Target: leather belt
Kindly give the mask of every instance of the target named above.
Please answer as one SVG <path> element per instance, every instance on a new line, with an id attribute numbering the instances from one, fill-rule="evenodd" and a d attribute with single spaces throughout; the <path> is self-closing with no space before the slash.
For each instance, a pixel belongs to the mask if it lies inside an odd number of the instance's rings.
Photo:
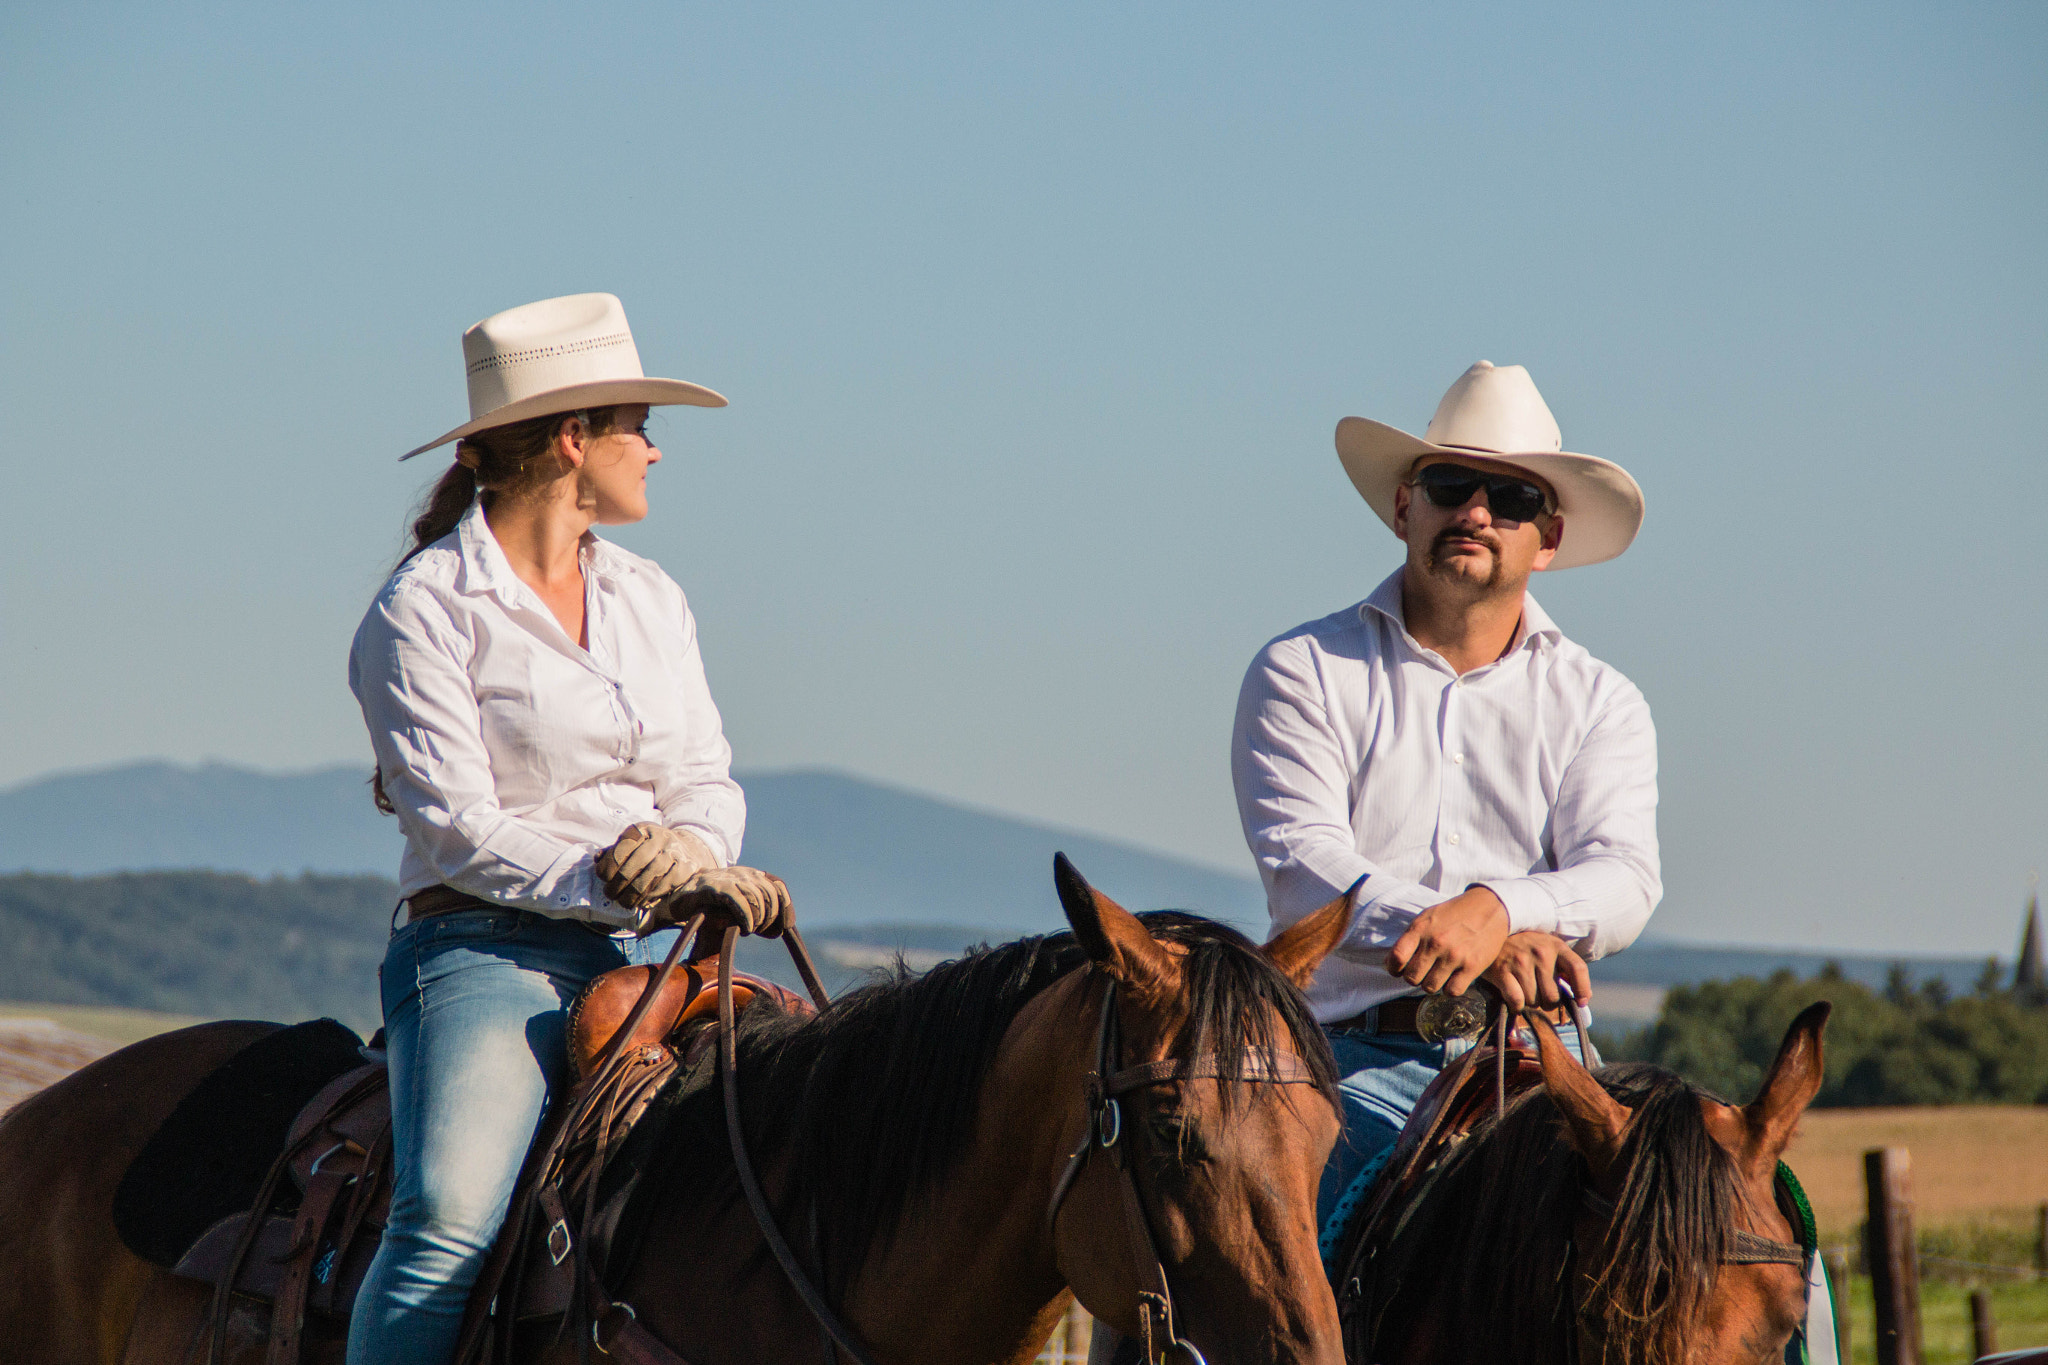
<path id="1" fill-rule="evenodd" d="M 1417 1021 L 1419 1009 L 1424 996 L 1404 996 L 1390 1000 L 1350 1017 L 1326 1025 L 1326 1029 L 1383 1034 L 1418 1034 Z"/>
<path id="2" fill-rule="evenodd" d="M 1418 1025 L 1419 1015 L 1429 996 L 1403 996 L 1390 1000 L 1345 1019 L 1326 1024 L 1325 1029 L 1380 1034 L 1422 1035 Z M 1532 1007 L 1524 1013 L 1541 1015 L 1556 1026 L 1561 1026 L 1570 1019 L 1567 1008 L 1548 1009 Z"/>
<path id="3" fill-rule="evenodd" d="M 427 888 L 407 898 L 408 923 L 461 910 L 502 910 L 510 907 L 461 892 L 443 884 Z"/>

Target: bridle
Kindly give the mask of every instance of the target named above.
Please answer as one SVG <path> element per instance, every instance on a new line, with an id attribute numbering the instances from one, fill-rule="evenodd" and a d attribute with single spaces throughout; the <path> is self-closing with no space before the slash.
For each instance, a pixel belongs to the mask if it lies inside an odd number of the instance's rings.
<path id="1" fill-rule="evenodd" d="M 1093 1067 L 1083 1084 L 1087 1115 L 1078 1147 L 1071 1153 L 1052 1194 L 1046 1216 L 1048 1234 L 1054 1230 L 1061 1205 L 1093 1151 L 1102 1151 L 1116 1171 L 1127 1233 L 1137 1271 L 1140 1341 L 1147 1365 L 1163 1365 L 1177 1352 L 1191 1365 L 1208 1365 L 1198 1349 L 1178 1333 L 1170 1284 L 1136 1178 L 1133 1148 L 1138 1132 L 1125 1137 L 1121 1098 L 1140 1089 L 1175 1081 L 1200 1078 L 1281 1084 L 1317 1084 L 1313 1072 L 1297 1054 L 1277 1050 L 1264 1054 L 1248 1054 L 1238 1067 L 1225 1071 L 1219 1053 L 1209 1048 L 1184 1058 L 1169 1058 L 1123 1068 L 1117 981 L 1105 974 Z"/>
<path id="2" fill-rule="evenodd" d="M 1777 1241 L 1743 1229 L 1734 1230 L 1721 1265 L 1784 1264 L 1800 1267 L 1803 1276 L 1810 1276 L 1818 1238 L 1813 1212 L 1800 1185 L 1788 1166 L 1779 1162 L 1773 1187 L 1801 1240 L 1796 1244 Z M 1477 1039 L 1492 1035 L 1494 1069 L 1492 1106 L 1496 1123 L 1505 1115 L 1508 1095 L 1506 1063 L 1512 1018 L 1517 1013 L 1486 986 L 1491 999 L 1481 1025 L 1465 1036 Z M 1577 1272 L 1578 1240 L 1576 1228 L 1568 1237 L 1559 1281 L 1567 1286 L 1570 1326 L 1566 1340 L 1567 1359 L 1575 1365 L 1586 1357 L 1584 1341 L 1598 1342 L 1600 1334 L 1590 1321 Z M 1434 1141 L 1452 1106 L 1440 1105 L 1398 1176 L 1384 1176 L 1378 1200 L 1364 1215 L 1369 1223 L 1377 1218 L 1396 1191 L 1421 1172 L 1433 1154 L 1441 1156 Z M 1587 1186 L 1580 1196 L 1580 1210 L 1605 1231 L 1617 1216 L 1615 1202 Z M 1446 1071 L 1448 1092 L 1454 1095 L 1463 1087 L 1481 1053 L 1477 1045 L 1452 1063 Z M 1570 1012 L 1582 1058 L 1588 1055 L 1586 1029 L 1576 1007 Z M 1570 1004 L 1577 1005 L 1567 982 L 1557 982 Z M 1805 1360 L 1803 1329 L 1795 1335 L 1801 1345 L 1801 1360 Z"/>
<path id="3" fill-rule="evenodd" d="M 1798 1244 L 1780 1242 L 1743 1229 L 1734 1230 L 1729 1248 L 1720 1260 L 1720 1265 L 1783 1264 L 1800 1267 L 1803 1282 L 1810 1277 L 1812 1260 L 1817 1248 L 1817 1235 L 1810 1207 L 1800 1186 L 1788 1167 L 1780 1162 L 1773 1184 L 1780 1199 L 1793 1205 L 1796 1226 L 1802 1241 Z M 1569 1359 L 1575 1365 L 1584 1358 L 1583 1339 L 1598 1340 L 1600 1333 L 1591 1321 L 1579 1292 L 1579 1276 L 1576 1272 L 1577 1248 L 1575 1236 L 1567 1241 L 1566 1281 L 1569 1285 L 1572 1332 L 1569 1340 Z M 1612 1223 L 1617 1211 L 1614 1202 L 1588 1187 L 1581 1196 L 1582 1211 L 1603 1225 Z M 1807 1359 L 1803 1325 L 1794 1332 L 1801 1362 Z"/>

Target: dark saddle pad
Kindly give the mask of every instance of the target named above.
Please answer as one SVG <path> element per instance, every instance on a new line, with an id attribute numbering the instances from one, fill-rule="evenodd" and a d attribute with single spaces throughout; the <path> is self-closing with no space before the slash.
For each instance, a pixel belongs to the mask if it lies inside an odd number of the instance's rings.
<path id="1" fill-rule="evenodd" d="M 175 1108 L 131 1164 L 114 1194 L 113 1219 L 124 1244 L 141 1258 L 169 1270 L 207 1229 L 223 1218 L 250 1209 L 298 1114 L 315 1095 L 340 1075 L 363 1065 L 362 1039 L 332 1018 L 280 1027 L 247 1046 L 202 1081 Z M 295 1189 L 280 1192 L 295 1203 Z"/>

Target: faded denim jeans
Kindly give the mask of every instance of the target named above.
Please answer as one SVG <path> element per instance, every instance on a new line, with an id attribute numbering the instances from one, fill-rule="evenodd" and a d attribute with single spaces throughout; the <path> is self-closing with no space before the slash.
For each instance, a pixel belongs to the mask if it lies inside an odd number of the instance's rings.
<path id="1" fill-rule="evenodd" d="M 348 1365 L 444 1365 L 452 1357 L 466 1302 L 507 1212 L 513 1187 L 550 1096 L 567 1081 L 566 1008 L 592 977 L 666 949 L 669 934 L 641 944 L 529 912 L 506 909 L 458 911 L 407 924 L 392 935 L 380 976 L 392 1101 L 394 1178 L 390 1223 L 355 1306 L 348 1339 Z"/>

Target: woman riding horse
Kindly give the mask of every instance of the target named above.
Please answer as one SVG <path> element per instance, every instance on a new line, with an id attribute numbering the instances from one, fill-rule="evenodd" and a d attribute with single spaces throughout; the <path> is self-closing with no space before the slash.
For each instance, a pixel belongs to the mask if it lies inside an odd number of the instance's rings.
<path id="1" fill-rule="evenodd" d="M 644 377 L 619 299 L 602 293 L 534 302 L 482 320 L 463 335 L 472 420 L 402 458 L 457 440 L 456 455 L 414 526 L 415 545 L 376 598 L 355 636 L 349 674 L 377 755 L 376 796 L 407 837 L 400 878 L 407 920 L 393 935 L 380 974 L 393 1107 L 394 1186 L 390 1222 L 355 1309 L 347 1342 L 350 1365 L 442 1365 L 452 1356 L 467 1297 L 497 1233 L 548 1096 L 566 1075 L 565 1008 L 594 976 L 647 956 L 636 938 L 696 911 L 746 932 L 776 934 L 790 905 L 780 879 L 736 863 L 746 811 L 701 663 L 694 620 L 681 590 L 655 564 L 596 537 L 591 527 L 639 522 L 648 512 L 645 471 L 662 457 L 644 427 L 650 405 L 724 406 L 724 397 L 691 383 Z"/>

